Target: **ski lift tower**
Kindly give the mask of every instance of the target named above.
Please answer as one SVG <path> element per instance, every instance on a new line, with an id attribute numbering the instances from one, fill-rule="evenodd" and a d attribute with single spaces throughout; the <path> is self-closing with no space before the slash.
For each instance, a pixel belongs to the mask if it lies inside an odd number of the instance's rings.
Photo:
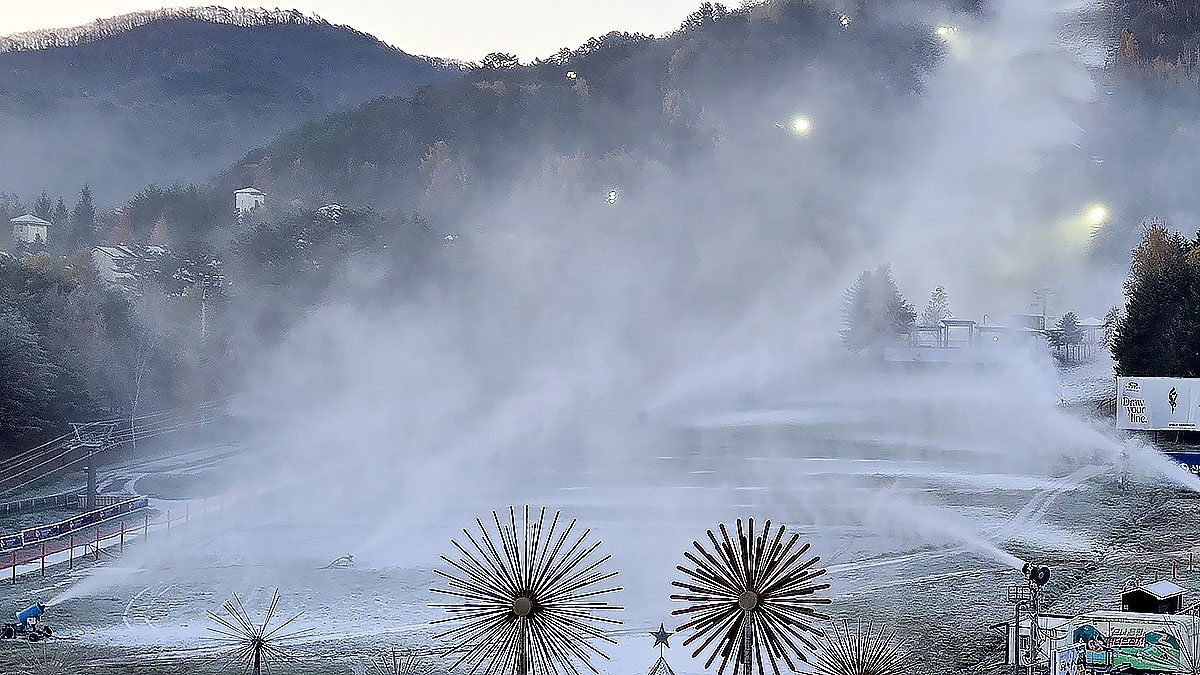
<path id="1" fill-rule="evenodd" d="M 86 510 L 90 511 L 97 508 L 96 500 L 97 490 L 96 461 L 96 454 L 110 448 L 112 444 L 112 437 L 116 426 L 116 422 L 97 422 L 79 423 L 71 422 L 74 431 L 75 441 L 74 448 L 87 448 L 87 467 Z"/>

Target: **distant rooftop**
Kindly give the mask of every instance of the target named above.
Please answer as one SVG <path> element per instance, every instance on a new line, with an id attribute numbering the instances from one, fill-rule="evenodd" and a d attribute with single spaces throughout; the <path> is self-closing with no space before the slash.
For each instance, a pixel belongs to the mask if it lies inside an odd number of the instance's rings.
<path id="1" fill-rule="evenodd" d="M 1159 581 L 1142 585 L 1133 590 L 1143 591 L 1159 600 L 1161 600 L 1185 593 L 1186 589 L 1169 580 L 1161 580 Z"/>
<path id="2" fill-rule="evenodd" d="M 248 187 L 235 191 L 235 194 L 247 194 L 264 195 L 265 193 L 255 188 L 251 187 Z"/>
<path id="3" fill-rule="evenodd" d="M 26 214 L 21 216 L 11 219 L 10 223 L 17 224 L 49 226 L 52 224 L 31 214 Z"/>

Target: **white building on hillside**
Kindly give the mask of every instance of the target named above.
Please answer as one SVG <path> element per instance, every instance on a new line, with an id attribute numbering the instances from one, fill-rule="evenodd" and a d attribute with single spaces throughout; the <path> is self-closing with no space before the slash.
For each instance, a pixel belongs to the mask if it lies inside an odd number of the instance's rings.
<path id="1" fill-rule="evenodd" d="M 122 245 L 104 245 L 93 247 L 91 254 L 92 260 L 100 278 L 111 285 L 132 287 L 141 276 L 154 272 L 170 252 L 162 246 L 136 246 Z"/>
<path id="2" fill-rule="evenodd" d="M 139 258 L 129 246 L 120 245 L 118 246 L 97 246 L 93 248 L 91 254 L 94 265 L 101 279 L 111 284 L 119 285 L 129 283 L 135 280 Z"/>
<path id="3" fill-rule="evenodd" d="M 252 187 L 248 187 L 235 191 L 235 209 L 240 219 L 247 213 L 257 208 L 265 207 L 265 193 Z"/>
<path id="4" fill-rule="evenodd" d="M 18 243 L 35 244 L 39 243 L 44 244 L 48 242 L 48 231 L 51 224 L 46 221 L 31 214 L 27 214 L 11 219 L 13 240 Z"/>

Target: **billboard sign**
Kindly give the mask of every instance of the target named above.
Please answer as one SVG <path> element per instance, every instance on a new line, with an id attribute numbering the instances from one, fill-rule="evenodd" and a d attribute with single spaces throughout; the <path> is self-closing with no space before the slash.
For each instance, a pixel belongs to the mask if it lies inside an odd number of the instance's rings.
<path id="1" fill-rule="evenodd" d="M 1154 672 L 1176 672 L 1181 664 L 1181 643 L 1167 625 L 1157 625 L 1141 622 L 1125 622 L 1113 621 L 1104 623 L 1099 627 L 1093 624 L 1085 624 L 1078 627 L 1072 635 L 1073 643 L 1081 643 L 1086 650 L 1086 662 L 1091 665 Z"/>
<path id="2" fill-rule="evenodd" d="M 1186 430 L 1200 428 L 1200 379 L 1192 378 L 1121 377 L 1117 379 L 1117 428 L 1122 429 L 1163 430 Z"/>
<path id="3" fill-rule="evenodd" d="M 1087 659 L 1086 660 L 1087 646 L 1084 642 L 1080 642 L 1055 650 L 1053 661 L 1051 675 L 1086 675 Z"/>

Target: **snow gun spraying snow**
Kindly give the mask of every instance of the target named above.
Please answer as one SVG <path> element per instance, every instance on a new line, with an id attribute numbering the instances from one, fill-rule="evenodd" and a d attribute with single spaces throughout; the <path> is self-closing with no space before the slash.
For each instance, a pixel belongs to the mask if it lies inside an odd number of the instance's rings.
<path id="1" fill-rule="evenodd" d="M 6 623 L 0 631 L 0 637 L 11 639 L 19 636 L 27 638 L 31 643 L 43 638 L 52 636 L 50 628 L 38 625 L 38 621 L 45 611 L 45 606 L 39 602 L 16 614 L 17 623 Z"/>
<path id="2" fill-rule="evenodd" d="M 1022 568 L 1022 572 L 1030 582 L 1039 588 L 1045 586 L 1048 582 L 1051 575 L 1051 571 L 1048 567 L 1035 565 L 1027 562 Z"/>

